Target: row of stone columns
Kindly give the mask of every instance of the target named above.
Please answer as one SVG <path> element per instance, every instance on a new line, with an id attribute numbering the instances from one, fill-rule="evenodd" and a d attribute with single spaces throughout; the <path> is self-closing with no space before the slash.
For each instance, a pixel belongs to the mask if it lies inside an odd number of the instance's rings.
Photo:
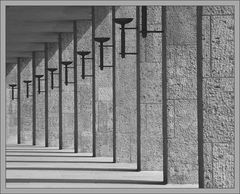
<path id="1" fill-rule="evenodd" d="M 62 38 L 62 33 L 58 33 L 58 73 L 54 72 L 51 78 L 51 84 L 52 89 L 58 88 L 58 102 L 59 122 L 58 139 L 59 149 L 63 149 L 63 126 L 62 97 L 63 99 L 62 90 L 62 65 L 63 61 Z M 74 150 L 77 154 L 78 150 L 78 112 L 77 108 L 78 102 L 77 67 L 77 51 L 78 47 L 77 43 L 77 21 L 73 21 L 73 70 L 73 74 L 74 82 L 68 82 L 74 84 L 73 90 L 74 88 L 74 114 Z M 115 64 L 116 66 L 116 62 L 115 35 L 115 8 L 112 6 L 112 45 L 110 45 L 112 52 L 112 67 L 112 75 L 113 109 L 112 111 L 113 115 L 113 136 L 112 140 L 113 148 L 112 147 L 113 155 L 113 161 L 116 162 L 116 71 Z M 45 122 L 44 129 L 45 127 L 45 146 L 48 147 L 51 140 L 49 137 L 49 94 L 51 95 L 51 92 L 49 93 L 49 68 L 53 67 L 49 63 L 49 44 L 44 42 L 44 55 L 40 55 L 44 58 L 44 77 L 43 81 L 45 81 L 44 85 L 45 91 L 39 91 L 45 93 L 45 99 L 44 103 L 45 109 L 45 114 L 44 118 Z M 94 8 L 92 8 L 92 76 L 91 75 L 92 81 L 92 151 L 94 158 L 96 155 L 96 122 L 95 85 L 95 45 L 94 41 L 95 35 L 95 19 Z M 27 97 L 32 97 L 32 144 L 36 146 L 36 135 L 39 130 L 38 126 L 36 125 L 37 119 L 37 106 L 36 83 L 36 70 L 37 66 L 36 59 L 37 55 L 35 51 L 32 54 L 32 76 L 32 81 L 30 85 L 32 86 L 32 94 Z M 18 92 L 19 97 L 18 100 L 18 131 L 17 136 L 19 145 L 21 142 L 21 133 L 23 137 L 24 135 L 21 131 L 21 119 L 23 118 L 21 114 L 21 99 L 20 95 L 22 86 L 21 85 L 21 68 L 21 60 L 22 59 L 18 58 L 18 87 L 19 85 Z M 136 17 L 137 17 L 136 30 L 137 37 L 141 36 L 140 35 L 139 30 L 139 8 L 137 8 L 137 12 Z M 139 45 L 139 38 L 137 38 L 136 45 L 139 54 L 136 53 L 137 59 L 137 64 L 139 63 L 140 46 Z M 52 86 L 54 84 L 55 84 L 52 80 L 55 76 L 55 74 L 58 74 L 58 86 Z M 139 138 L 138 149 L 138 153 L 139 157 L 138 162 L 138 168 L 140 171 L 140 140 Z M 140 124 L 140 119 L 139 100 L 137 103 L 138 112 L 139 122 Z M 139 137 L 140 135 L 140 126 L 139 124 L 138 129 Z M 138 77 L 138 82 L 140 88 L 140 80 Z M 140 70 L 138 65 L 137 65 L 138 71 Z M 39 83 L 41 87 L 42 84 Z M 138 92 L 137 96 L 140 94 Z"/>
<path id="2" fill-rule="evenodd" d="M 73 91 L 73 86 L 63 86 L 62 99 L 57 103 L 53 100 L 56 94 L 49 90 L 49 138 L 50 146 L 58 146 L 58 142 L 54 142 L 60 133 L 54 129 L 57 119 L 62 117 L 63 148 L 70 146 L 73 141 L 74 127 L 89 129 L 89 125 L 83 125 L 83 120 L 89 120 L 89 115 L 95 111 L 95 121 L 91 119 L 93 134 L 89 134 L 89 130 L 79 132 L 81 137 L 80 146 L 85 148 L 80 151 L 92 151 L 94 156 L 113 156 L 113 162 L 132 162 L 137 163 L 137 170 L 164 170 L 164 183 L 194 184 L 199 183 L 199 187 L 209 187 L 216 188 L 220 187 L 229 188 L 233 186 L 234 140 L 234 117 L 234 76 L 232 55 L 233 51 L 233 10 L 231 6 L 205 6 L 201 7 L 191 6 L 148 6 L 149 18 L 147 26 L 150 30 L 163 31 L 163 33 L 149 33 L 145 39 L 140 34 L 141 27 L 140 12 L 139 7 L 115 7 L 113 13 L 106 7 L 95 7 L 95 27 L 89 31 L 90 26 L 87 22 L 77 25 L 79 39 L 77 49 L 81 48 L 88 49 L 92 46 L 92 52 L 99 56 L 101 50 L 95 48 L 95 41 L 89 39 L 94 34 L 92 38 L 100 36 L 112 36 L 113 46 L 104 49 L 105 63 L 113 68 L 107 68 L 102 71 L 98 69 L 99 59 L 92 56 L 93 67 L 91 72 L 95 79 L 90 78 L 78 83 L 79 96 L 70 95 L 69 91 Z M 54 46 L 48 48 L 48 65 L 53 68 L 58 62 L 73 59 L 72 51 L 76 44 L 71 43 L 72 35 L 62 33 L 59 40 L 62 39 L 62 50 L 57 58 L 53 50 Z M 30 136 L 32 127 L 28 119 L 32 114 L 32 109 L 29 99 L 26 99 L 18 90 L 18 114 L 21 114 L 20 98 L 25 110 L 22 120 L 18 119 L 19 131 L 24 129 L 23 135 Z M 114 18 L 126 17 L 134 18 L 129 28 L 137 28 L 126 30 L 126 44 L 127 52 L 136 54 L 121 58 L 121 41 L 120 30 L 110 23 L 114 24 Z M 74 117 L 73 105 L 65 106 L 74 102 L 73 96 L 81 108 L 74 112 L 79 112 L 78 123 L 74 123 Z M 21 69 L 21 77 L 31 77 L 31 69 Z M 20 81 L 20 65 L 18 65 L 18 87 L 22 88 Z M 61 100 L 63 105 L 61 114 L 60 106 Z M 72 131 L 65 130 L 72 127 Z M 18 143 L 21 138 L 18 134 Z M 80 104 L 84 101 L 88 104 Z M 219 165 L 222 170 L 218 171 Z M 25 123 L 20 126 L 21 121 Z M 88 141 L 89 137 L 93 140 Z M 220 57 L 219 53 L 223 52 Z"/>

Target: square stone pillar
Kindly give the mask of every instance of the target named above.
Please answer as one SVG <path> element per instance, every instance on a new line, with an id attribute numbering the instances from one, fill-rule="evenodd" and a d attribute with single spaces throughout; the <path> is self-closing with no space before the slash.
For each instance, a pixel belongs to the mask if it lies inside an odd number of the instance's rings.
<path id="1" fill-rule="evenodd" d="M 36 79 L 36 120 L 36 145 L 40 145 L 44 146 L 45 144 L 45 97 L 44 92 L 40 92 L 42 93 L 38 94 L 38 80 Z M 40 81 L 41 91 L 45 91 L 45 90 L 44 84 L 45 80 L 44 70 L 44 52 L 36 52 L 36 74 L 39 75 L 44 75 L 41 79 L 43 80 Z"/>
<path id="2" fill-rule="evenodd" d="M 30 58 L 25 58 L 20 61 L 22 67 L 21 76 L 21 101 L 21 130 L 21 143 L 23 144 L 27 144 L 32 145 L 32 96 L 29 96 L 29 98 L 26 97 L 26 84 L 22 82 L 24 81 L 22 80 L 32 80 L 32 59 Z M 29 95 L 32 95 L 32 85 L 29 85 Z"/>
<path id="3" fill-rule="evenodd" d="M 6 91 L 6 139 L 7 137 L 6 142 L 8 144 L 16 144 L 17 142 L 17 99 L 12 100 L 12 90 L 9 86 L 9 84 L 17 84 L 17 66 L 15 63 L 13 68 L 10 67 L 12 66 L 11 64 L 7 64 L 6 67 L 7 71 L 6 82 L 6 87 L 5 85 Z M 14 98 L 17 98 L 17 90 L 19 89 L 14 89 Z M 9 72 L 8 70 L 9 68 Z"/>
<path id="4" fill-rule="evenodd" d="M 168 182 L 174 184 L 198 184 L 198 157 L 197 124 L 197 76 L 196 71 L 197 67 L 196 60 L 197 56 L 196 51 L 196 24 L 197 20 L 196 15 L 196 6 L 167 6 L 166 11 L 167 29 L 162 30 L 166 30 L 167 42 L 166 48 L 167 52 L 167 98 L 169 115 L 168 116 L 168 133 L 169 137 L 168 142 Z"/>
<path id="5" fill-rule="evenodd" d="M 48 143 L 49 147 L 58 147 L 59 145 L 59 117 L 58 110 L 59 112 L 58 98 L 59 92 L 58 94 L 58 89 L 55 88 L 53 89 L 50 88 L 51 84 L 51 79 L 48 79 L 48 87 L 49 85 L 48 92 L 49 90 L 48 97 L 48 105 L 49 111 L 48 116 L 49 114 L 48 123 L 48 131 Z M 51 68 L 58 68 L 58 54 L 57 50 L 58 48 L 58 44 L 56 43 L 48 43 L 48 67 Z M 58 86 L 58 76 L 54 75 L 54 85 L 57 86 Z M 51 77 L 49 76 L 48 76 L 49 78 Z"/>
<path id="6" fill-rule="evenodd" d="M 203 47 L 203 105 L 204 129 L 203 133 L 204 137 L 204 184 L 205 188 L 223 188 L 227 189 L 234 188 L 234 129 L 234 98 L 235 94 L 234 87 L 234 12 L 234 6 L 203 6 L 203 17 L 202 15 L 203 31 L 202 41 Z"/>

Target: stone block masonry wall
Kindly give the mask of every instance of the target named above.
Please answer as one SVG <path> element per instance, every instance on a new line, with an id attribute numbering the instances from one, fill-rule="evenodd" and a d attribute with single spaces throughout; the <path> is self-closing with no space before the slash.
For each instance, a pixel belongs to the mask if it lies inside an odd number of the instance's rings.
<path id="1" fill-rule="evenodd" d="M 49 90 L 48 97 L 48 104 L 49 104 L 48 108 L 49 112 L 48 125 L 49 129 L 48 136 L 49 146 L 58 147 L 59 145 L 59 117 L 58 110 L 59 112 L 58 100 L 59 94 L 58 89 L 53 89 L 53 90 L 50 88 L 51 84 L 50 74 L 48 77 L 48 92 Z M 57 43 L 49 43 L 48 46 L 48 67 L 51 68 L 58 68 L 58 54 L 57 50 L 58 46 Z M 57 86 L 58 86 L 58 78 L 56 75 L 54 78 L 54 85 Z"/>
<path id="2" fill-rule="evenodd" d="M 67 84 L 69 85 L 65 85 L 65 68 L 62 68 L 62 76 L 63 74 L 62 81 L 62 90 L 62 102 L 63 118 L 62 116 L 63 122 L 63 148 L 73 148 L 74 146 L 74 94 L 73 73 L 73 68 L 68 68 L 68 82 L 73 82 Z M 63 33 L 62 36 L 62 49 L 63 47 L 62 56 L 62 61 L 71 61 L 73 62 L 73 33 Z M 72 64 L 68 67 L 73 67 L 73 63 Z"/>
<path id="3" fill-rule="evenodd" d="M 137 153 L 136 144 L 136 140 L 137 136 L 136 132 L 137 130 L 136 115 L 136 55 L 126 55 L 126 58 L 121 58 L 120 54 L 121 50 L 121 38 L 120 25 L 116 24 L 116 88 L 116 115 L 117 119 L 116 128 L 117 133 L 116 138 L 116 158 L 117 162 L 129 162 L 136 163 L 136 151 Z M 123 18 L 127 17 L 130 18 L 134 18 L 132 22 L 126 25 L 126 27 L 136 27 L 136 6 L 122 6 L 116 8 L 116 18 Z M 136 30 L 126 30 L 126 52 L 136 52 Z"/>
<path id="4" fill-rule="evenodd" d="M 97 146 L 96 155 L 99 156 L 107 156 L 111 157 L 113 154 L 113 135 L 112 130 L 113 132 L 112 114 L 113 116 L 112 107 L 112 68 L 107 67 L 100 71 L 100 52 L 99 43 L 95 42 L 95 52 L 96 84 L 96 132 L 97 130 L 96 137 L 96 148 Z M 111 7 L 110 6 L 106 7 L 95 7 L 95 23 L 96 21 L 95 37 L 108 37 L 111 39 L 104 44 L 108 45 L 112 45 L 112 16 Z M 104 66 L 112 66 L 112 47 L 108 47 L 104 49 Z"/>
<path id="5" fill-rule="evenodd" d="M 204 6 L 202 19 L 203 25 L 203 35 L 202 39 L 203 49 L 203 83 L 204 129 L 204 166 L 205 170 L 204 174 L 205 186 L 207 188 L 234 188 L 234 106 L 234 6 Z"/>
<path id="6" fill-rule="evenodd" d="M 36 79 L 36 120 L 36 145 L 40 145 L 44 146 L 45 144 L 45 96 L 44 92 L 38 94 L 38 79 Z M 36 75 L 44 75 L 44 52 L 36 52 Z M 41 77 L 42 81 L 40 82 L 41 90 L 41 91 L 45 91 L 44 83 L 45 81 L 45 75 L 42 79 Z"/>
<path id="7" fill-rule="evenodd" d="M 17 142 L 17 99 L 12 100 L 12 90 L 9 86 L 9 84 L 17 84 L 17 66 L 16 66 L 8 73 L 6 81 L 6 122 L 6 135 L 7 139 L 6 140 L 7 144 L 16 144 Z M 14 97 L 17 98 L 17 89 L 15 89 L 14 93 Z"/>
<path id="8" fill-rule="evenodd" d="M 92 79 L 91 77 L 87 77 L 83 80 L 81 76 L 82 74 L 82 60 L 80 56 L 79 55 L 77 59 L 78 61 L 78 115 L 78 119 L 79 141 L 79 152 L 93 153 L 92 152 Z M 78 41 L 77 48 L 78 51 L 89 51 L 91 52 L 87 57 L 87 58 L 91 58 L 92 56 L 92 25 L 91 21 L 81 21 L 77 22 L 77 37 Z M 86 59 L 85 62 L 85 74 L 87 75 L 91 75 L 92 73 L 92 60 Z"/>
<path id="9" fill-rule="evenodd" d="M 21 143 L 26 144 L 32 145 L 32 95 L 32 84 L 29 84 L 29 98 L 26 97 L 26 84 L 22 82 L 25 80 L 32 80 L 32 60 L 28 58 L 25 58 L 21 60 L 20 63 L 23 68 L 21 72 L 21 117 Z"/>
<path id="10" fill-rule="evenodd" d="M 168 132 L 169 136 L 168 143 L 168 169 L 169 183 L 173 183 L 182 184 L 186 183 L 190 184 L 194 184 L 198 183 L 198 153 L 197 130 L 197 91 L 196 87 L 197 83 L 196 64 L 196 7 L 190 6 L 167 6 L 167 27 L 166 31 L 167 39 L 167 87 L 168 109 L 169 113 L 168 118 Z"/>
<path id="11" fill-rule="evenodd" d="M 162 115 L 162 56 L 162 33 L 149 33 L 146 38 L 140 38 L 141 46 L 140 54 L 141 60 L 141 76 L 141 119 L 141 158 L 142 170 L 162 170 L 163 162 L 162 158 L 163 156 Z M 162 12 L 161 10 L 161 6 L 147 6 L 147 14 L 148 22 L 147 24 L 148 30 L 162 30 L 161 17 Z"/>

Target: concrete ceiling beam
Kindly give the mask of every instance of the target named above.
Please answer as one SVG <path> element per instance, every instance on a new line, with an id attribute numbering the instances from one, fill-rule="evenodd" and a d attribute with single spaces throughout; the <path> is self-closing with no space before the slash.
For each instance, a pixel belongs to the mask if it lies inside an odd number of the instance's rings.
<path id="1" fill-rule="evenodd" d="M 55 33 L 19 33 L 14 36 L 10 35 L 7 35 L 7 44 L 12 43 L 19 42 L 17 43 L 28 42 L 38 42 L 42 43 L 47 42 L 58 42 L 58 35 Z"/>
<path id="2" fill-rule="evenodd" d="M 31 21 L 62 21 L 77 20 L 81 20 L 85 19 L 87 20 L 91 19 L 91 7 L 89 6 L 8 6 L 7 9 L 6 14 L 7 20 L 12 19 L 16 21 L 24 21 L 22 20 Z"/>
<path id="3" fill-rule="evenodd" d="M 8 52 L 7 53 L 7 58 L 21 57 L 25 57 L 23 58 L 28 57 L 32 57 L 32 52 L 26 52 L 14 51 L 10 51 Z"/>
<path id="4" fill-rule="evenodd" d="M 24 52 L 28 51 L 26 52 L 37 51 L 44 51 L 44 44 L 34 43 L 24 43 L 20 44 L 10 43 L 8 44 L 7 45 L 7 49 L 6 47 L 7 52 L 12 51 Z"/>
<path id="5" fill-rule="evenodd" d="M 7 34 L 10 35 L 15 35 L 21 33 L 28 33 L 55 32 L 73 32 L 73 22 L 68 21 L 56 22 L 27 22 L 25 21 L 21 22 L 13 21 L 7 23 Z"/>
<path id="6" fill-rule="evenodd" d="M 7 57 L 6 60 L 6 65 L 11 64 L 16 64 L 17 62 L 17 58 L 15 57 Z"/>

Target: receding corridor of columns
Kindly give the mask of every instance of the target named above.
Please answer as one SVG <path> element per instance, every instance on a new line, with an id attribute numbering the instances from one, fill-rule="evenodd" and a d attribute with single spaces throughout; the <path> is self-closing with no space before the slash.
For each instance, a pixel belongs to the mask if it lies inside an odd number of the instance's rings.
<path id="1" fill-rule="evenodd" d="M 235 180 L 234 168 L 235 162 L 235 119 L 234 30 L 234 6 L 167 6 L 159 5 L 116 6 L 6 6 L 6 130 L 6 169 L 6 188 L 153 188 L 197 188 L 218 188 L 233 189 Z"/>

